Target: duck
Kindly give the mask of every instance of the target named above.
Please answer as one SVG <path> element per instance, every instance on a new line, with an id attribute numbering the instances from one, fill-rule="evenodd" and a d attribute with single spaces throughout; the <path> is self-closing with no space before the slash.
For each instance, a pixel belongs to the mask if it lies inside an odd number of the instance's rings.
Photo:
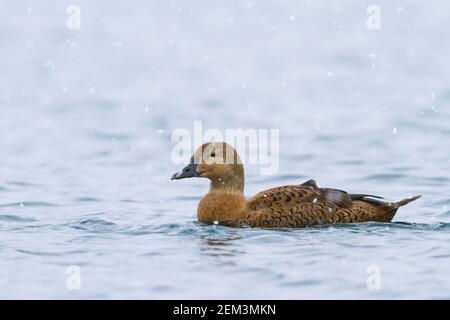
<path id="1" fill-rule="evenodd" d="M 243 163 L 237 152 L 231 145 L 224 142 L 209 142 L 200 146 L 191 157 L 189 163 L 179 172 L 173 174 L 171 180 L 179 180 L 187 178 L 205 178 L 210 180 L 209 192 L 200 200 L 197 210 L 197 217 L 200 222 L 208 224 L 217 224 L 236 227 L 271 228 L 299 228 L 322 225 L 328 225 L 344 223 L 375 222 L 391 222 L 398 209 L 403 206 L 421 197 L 420 195 L 412 196 L 396 202 L 386 202 L 379 196 L 364 194 L 351 194 L 338 189 L 318 187 L 315 180 L 309 180 L 303 183 L 275 187 L 261 192 L 249 198 L 245 197 L 244 192 L 245 180 Z"/>

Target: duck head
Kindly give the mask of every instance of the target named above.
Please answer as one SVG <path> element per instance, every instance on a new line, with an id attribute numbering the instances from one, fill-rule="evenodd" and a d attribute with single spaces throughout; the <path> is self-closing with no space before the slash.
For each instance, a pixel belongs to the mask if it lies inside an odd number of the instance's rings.
<path id="1" fill-rule="evenodd" d="M 218 190 L 223 190 L 243 192 L 244 184 L 244 170 L 242 162 L 236 150 L 229 144 L 222 142 L 214 142 L 204 144 L 195 151 L 190 160 L 190 163 L 179 172 L 175 173 L 172 177 L 172 180 L 177 180 L 195 177 L 208 178 L 211 182 L 211 191 Z"/>

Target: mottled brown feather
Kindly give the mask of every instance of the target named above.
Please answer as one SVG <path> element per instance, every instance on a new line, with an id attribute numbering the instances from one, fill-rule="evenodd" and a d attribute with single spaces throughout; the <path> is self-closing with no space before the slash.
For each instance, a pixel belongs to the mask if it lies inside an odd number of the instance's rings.
<path id="1" fill-rule="evenodd" d="M 301 227 L 325 224 L 361 222 L 370 221 L 387 222 L 391 221 L 397 211 L 399 205 L 405 205 L 401 201 L 397 203 L 389 203 L 371 199 L 366 195 L 360 195 L 357 200 L 353 200 L 349 194 L 341 190 L 326 188 L 318 188 L 314 180 L 310 180 L 303 184 L 299 185 L 292 185 L 274 188 L 259 193 L 248 200 L 249 211 L 247 217 L 241 220 L 240 224 L 256 227 Z M 416 199 L 418 197 L 411 197 L 408 203 Z"/>
<path id="2" fill-rule="evenodd" d="M 247 217 L 240 222 L 240 224 L 247 225 L 254 227 L 303 227 L 323 224 L 344 223 L 368 221 L 390 221 L 395 213 L 396 209 L 359 200 L 353 201 L 349 195 L 344 191 L 327 188 L 318 188 L 315 181 L 311 180 L 301 185 L 292 185 L 274 188 L 261 192 L 248 200 L 248 205 L 249 211 Z"/>

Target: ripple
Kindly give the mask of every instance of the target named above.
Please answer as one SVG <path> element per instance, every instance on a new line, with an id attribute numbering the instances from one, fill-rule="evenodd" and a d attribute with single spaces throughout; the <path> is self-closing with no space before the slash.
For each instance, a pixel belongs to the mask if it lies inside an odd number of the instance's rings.
<path id="1" fill-rule="evenodd" d="M 446 217 L 450 216 L 450 210 L 445 212 L 444 212 L 438 215 L 440 217 Z"/>
<path id="2" fill-rule="evenodd" d="M 153 226 L 143 226 L 136 228 L 132 228 L 129 230 L 122 232 L 125 234 L 136 236 L 146 235 L 154 233 L 154 229 Z M 162 232 L 160 233 L 164 233 L 166 232 Z"/>
<path id="3" fill-rule="evenodd" d="M 211 236 L 214 237 L 224 237 L 228 238 L 235 235 L 240 232 L 241 232 L 242 228 L 234 228 L 218 225 L 210 225 L 204 224 L 195 220 L 196 221 L 188 221 L 184 223 L 166 223 L 158 225 L 147 225 L 138 227 L 130 228 L 121 233 L 132 235 L 162 234 L 170 236 L 185 236 L 197 238 L 202 238 Z"/>
<path id="4" fill-rule="evenodd" d="M 323 228 L 327 228 L 339 230 L 340 229 L 348 231 L 364 232 L 367 231 L 375 231 L 400 230 L 408 229 L 411 230 L 445 230 L 450 229 L 450 223 L 445 222 L 427 223 L 414 223 L 408 222 L 396 221 L 394 222 L 371 222 L 334 224 L 332 225 L 317 226 L 306 228 L 304 229 L 315 229 L 319 230 Z M 299 230 L 298 228 L 293 230 Z"/>
<path id="5" fill-rule="evenodd" d="M 223 102 L 219 100 L 215 100 L 211 99 L 209 100 L 204 100 L 200 102 L 200 104 L 208 109 L 217 109 L 222 107 L 223 106 Z"/>
<path id="6" fill-rule="evenodd" d="M 315 159 L 315 155 L 314 154 L 310 154 L 304 153 L 306 154 L 301 154 L 295 153 L 297 154 L 292 154 L 287 156 L 287 159 L 291 160 L 295 162 L 306 162 L 306 161 Z"/>
<path id="7" fill-rule="evenodd" d="M 110 231 L 118 229 L 118 225 L 112 222 L 103 219 L 95 218 L 88 218 L 90 219 L 85 219 L 67 224 L 66 225 L 70 227 L 78 230 L 91 231 L 97 232 L 104 231 Z"/>
<path id="8" fill-rule="evenodd" d="M 197 227 L 194 223 L 186 223 L 184 224 L 166 224 L 155 227 L 155 231 L 162 232 L 163 232 L 169 235 L 173 235 L 190 236 L 194 235 L 199 234 L 203 231 Z"/>
<path id="9" fill-rule="evenodd" d="M 122 199 L 118 201 L 121 201 L 119 202 L 126 203 L 143 203 L 143 201 L 132 199 Z"/>
<path id="10" fill-rule="evenodd" d="M 187 224 L 175 223 L 164 223 L 166 224 L 154 225 L 145 225 L 137 227 L 130 228 L 122 232 L 124 234 L 140 236 L 141 235 L 156 234 L 175 235 L 184 234 L 188 234 L 192 235 L 197 233 L 198 230 L 196 230 Z"/>
<path id="11" fill-rule="evenodd" d="M 201 198 L 201 196 L 188 196 L 178 195 L 180 196 L 176 196 L 175 199 L 176 200 L 183 201 L 181 200 L 192 201 L 199 201 Z"/>
<path id="12" fill-rule="evenodd" d="M 32 222 L 36 221 L 35 219 L 28 217 L 23 217 L 15 215 L 0 215 L 0 221 L 13 222 Z"/>
<path id="13" fill-rule="evenodd" d="M 450 199 L 438 199 L 435 203 L 434 201 L 434 205 L 435 205 L 441 206 L 450 205 Z"/>
<path id="14" fill-rule="evenodd" d="M 390 174 L 376 174 L 367 176 L 362 180 L 370 180 L 387 181 L 391 181 L 401 179 L 407 177 L 403 174 L 398 174 L 392 173 Z"/>
<path id="15" fill-rule="evenodd" d="M 225 238 L 228 240 L 243 238 L 252 239 L 252 242 L 267 243 L 272 243 L 288 241 L 297 235 L 316 233 L 334 233 L 339 230 L 353 233 L 368 232 L 383 232 L 397 230 L 426 230 L 430 231 L 437 230 L 450 230 L 450 223 L 442 222 L 438 222 L 430 224 L 422 223 L 396 222 L 389 222 L 385 223 L 377 222 L 352 223 L 346 224 L 321 225 L 303 228 L 236 228 L 220 225 L 209 225 L 196 221 L 183 223 L 168 223 L 157 225 L 148 225 L 126 229 L 121 233 L 132 235 L 161 234 L 169 235 L 190 236 L 221 240 Z M 88 225 L 93 223 L 87 220 Z"/>
<path id="16" fill-rule="evenodd" d="M 290 181 L 290 184 L 300 184 L 308 180 L 308 177 L 304 175 L 298 174 L 280 174 L 270 178 L 271 183 L 278 183 L 283 182 Z M 251 183 L 267 182 L 267 177 L 265 176 L 258 176 L 256 177 L 249 177 L 248 181 Z"/>
<path id="17" fill-rule="evenodd" d="M 337 162 L 338 164 L 345 165 L 353 166 L 364 165 L 365 163 L 364 161 L 360 160 L 341 160 Z"/>
<path id="18" fill-rule="evenodd" d="M 27 182 L 19 181 L 11 181 L 6 183 L 8 184 L 8 185 L 24 187 L 36 187 L 39 185 Z"/>
<path id="19" fill-rule="evenodd" d="M 320 142 L 330 142 L 338 140 L 338 137 L 336 135 L 322 134 L 317 134 L 314 136 L 314 140 Z"/>
<path id="20" fill-rule="evenodd" d="M 300 287 L 311 286 L 316 285 L 321 283 L 321 281 L 314 279 L 309 279 L 307 280 L 300 280 L 296 281 L 282 282 L 282 284 L 280 285 L 287 287 Z"/>
<path id="21" fill-rule="evenodd" d="M 80 197 L 75 200 L 78 202 L 99 202 L 104 200 L 102 200 L 97 198 L 91 197 Z"/>
<path id="22" fill-rule="evenodd" d="M 75 250 L 67 251 L 55 252 L 41 251 L 37 251 L 22 249 L 16 249 L 17 252 L 23 253 L 31 255 L 40 256 L 52 257 L 53 256 L 66 256 L 72 254 L 76 254 L 85 253 L 88 251 L 84 250 Z"/>
<path id="23" fill-rule="evenodd" d="M 53 203 L 36 201 L 28 201 L 30 202 L 24 201 L 26 202 L 19 202 L 3 204 L 0 204 L 0 207 L 5 207 L 3 208 L 10 207 L 56 207 L 60 205 L 58 205 Z"/>

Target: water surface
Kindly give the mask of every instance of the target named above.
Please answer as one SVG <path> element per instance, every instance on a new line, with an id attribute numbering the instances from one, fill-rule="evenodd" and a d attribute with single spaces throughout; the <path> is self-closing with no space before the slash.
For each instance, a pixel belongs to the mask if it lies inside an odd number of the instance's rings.
<path id="1" fill-rule="evenodd" d="M 0 298 L 126 298 L 224 298 L 327 298 L 450 298 L 450 173 L 450 106 L 448 21 L 450 5 L 443 1 L 377 1 L 382 11 L 382 30 L 368 30 L 366 9 L 371 3 L 363 1 L 338 1 L 320 4 L 313 1 L 188 1 L 129 1 L 122 3 L 77 1 L 82 11 L 82 30 L 66 29 L 66 1 L 13 1 L 0 14 L 0 133 Z M 196 204 L 208 188 L 205 180 L 170 181 L 170 175 L 181 167 L 171 162 L 171 133 L 178 128 L 192 129 L 195 120 L 202 120 L 205 128 L 280 128 L 280 170 L 276 176 L 260 176 L 258 166 L 247 166 L 247 196 L 276 185 L 300 183 L 314 177 L 320 186 L 336 187 L 355 193 L 370 193 L 396 199 L 420 193 L 423 198 L 401 209 L 392 223 L 366 223 L 290 230 L 240 229 L 202 225 L 196 221 Z M 66 268 L 72 265 L 81 267 L 81 290 L 68 290 Z M 377 266 L 381 272 L 381 290 L 370 290 L 367 285 L 369 266 Z"/>

